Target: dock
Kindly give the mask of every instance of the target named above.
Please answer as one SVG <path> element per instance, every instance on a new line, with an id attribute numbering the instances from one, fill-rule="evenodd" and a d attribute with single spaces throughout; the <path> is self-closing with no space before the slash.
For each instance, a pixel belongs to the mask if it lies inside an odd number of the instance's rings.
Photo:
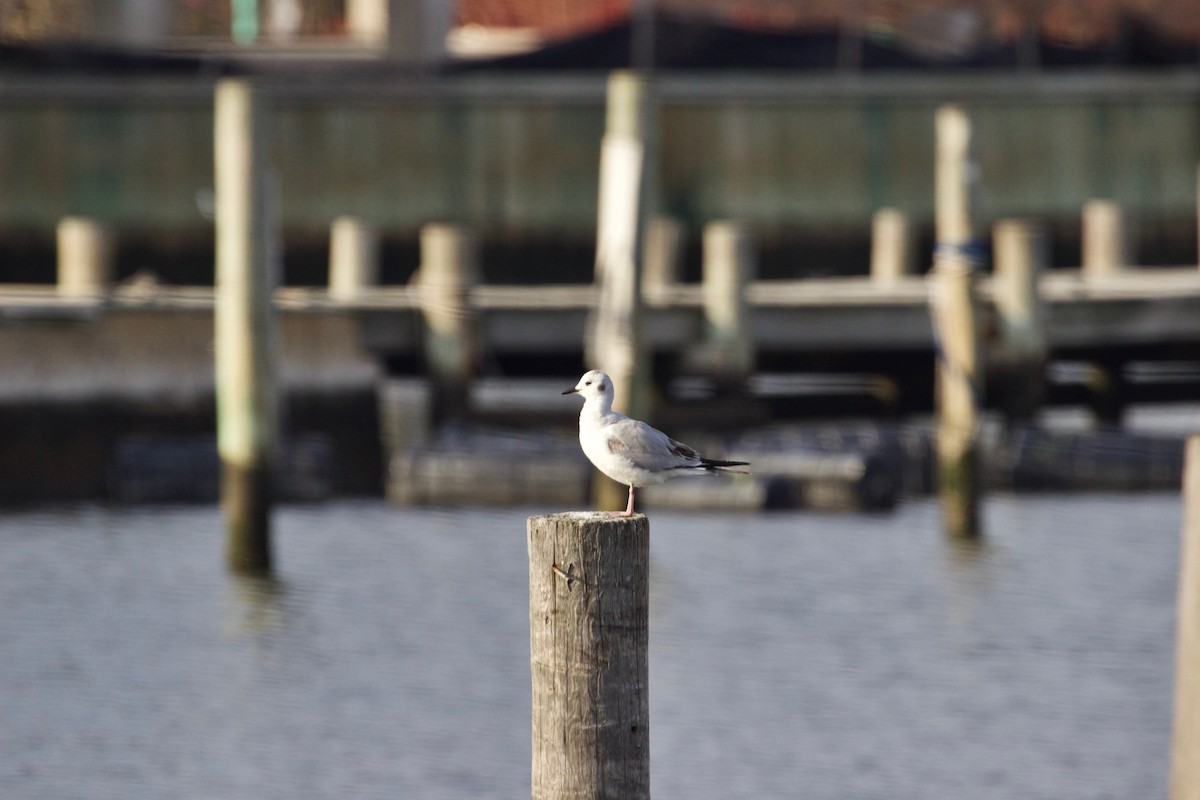
<path id="1" fill-rule="evenodd" d="M 158 392 L 211 394 L 211 322 L 215 297 L 211 287 L 117 285 L 111 292 L 86 297 L 62 296 L 53 286 L 11 285 L 0 290 L 0 402 L 71 399 L 82 381 L 100 395 L 139 400 Z M 773 372 L 868 373 L 901 378 L 911 363 L 930 364 L 934 353 L 927 281 L 918 275 L 884 283 L 866 278 L 819 278 L 751 282 L 746 288 L 755 351 L 763 368 Z M 1045 330 L 1052 362 L 1100 360 L 1142 364 L 1196 362 L 1200 353 L 1200 269 L 1182 268 L 1130 269 L 1100 278 L 1072 270 L 1046 272 L 1038 287 L 1046 308 Z M 281 317 L 284 385 L 299 390 L 370 384 L 377 376 L 420 364 L 424 325 L 417 286 L 378 286 L 349 299 L 333 296 L 324 287 L 288 287 L 277 290 L 274 304 Z M 478 320 L 482 348 L 495 373 L 508 377 L 570 375 L 581 365 L 587 319 L 598 298 L 593 285 L 476 285 L 466 297 Z M 703 289 L 698 283 L 647 288 L 644 337 L 653 355 L 682 366 L 684 352 L 703 338 Z M 1200 380 L 1184 381 L 1159 369 L 1164 378 L 1163 396 L 1200 400 Z M 991 279 L 979 283 L 986 316 L 995 314 Z M 985 322 L 985 341 L 996 325 Z M 1149 384 L 1157 370 L 1146 369 Z"/>
<path id="2" fill-rule="evenodd" d="M 426 324 L 418 285 L 379 285 L 349 296 L 319 286 L 276 289 L 273 303 L 279 319 L 279 379 L 285 411 L 284 452 L 309 454 L 307 463 L 282 466 L 302 487 L 283 487 L 284 497 L 381 492 L 400 503 L 482 502 L 508 504 L 544 500 L 569 507 L 586 502 L 591 471 L 572 440 L 576 407 L 559 402 L 557 381 L 569 386 L 581 369 L 588 316 L 599 298 L 593 285 L 480 285 L 471 287 L 465 299 L 479 331 L 480 366 L 471 381 L 468 405 L 452 419 L 439 407 L 423 354 Z M 909 275 L 886 281 L 858 278 L 753 281 L 744 287 L 757 368 L 739 389 L 714 383 L 691 353 L 703 340 L 706 322 L 701 284 L 645 286 L 645 334 L 656 383 L 653 421 L 689 441 L 707 432 L 714 448 L 760 464 L 752 483 L 672 485 L 646 495 L 652 505 L 677 507 L 884 509 L 903 495 L 929 492 L 929 430 L 902 422 L 932 410 L 935 349 L 926 278 Z M 0 465 L 0 502 L 103 497 L 193 501 L 208 494 L 214 420 L 214 289 L 124 282 L 92 295 L 66 295 L 50 285 L 7 286 L 0 291 L 0 431 L 13 445 Z M 1129 269 L 1100 277 L 1069 269 L 1044 273 L 1039 282 L 1048 352 L 1044 405 L 1091 407 L 1096 418 L 1139 402 L 1200 402 L 1200 269 Z M 1096 441 L 1047 439 L 1030 449 L 1022 438 L 992 437 L 988 482 L 998 487 L 1118 488 L 1151 485 L 1120 465 L 1154 463 L 1153 487 L 1177 482 L 1180 449 L 1174 441 L 1111 440 L 1113 427 L 1101 427 Z M 805 424 L 849 418 L 873 418 L 896 432 L 826 448 L 815 436 L 733 435 L 791 421 Z M 993 278 L 984 276 L 978 288 L 987 348 L 1001 347 Z M 478 426 L 513 430 L 490 461 L 462 442 L 484 434 L 466 432 Z M 527 450 L 551 466 L 539 477 L 510 466 Z M 143 466 L 182 460 L 196 468 L 167 474 Z M 989 381 L 1001 388 L 1013 378 L 998 358 Z M 1004 391 L 988 391 L 988 404 L 1003 405 Z M 777 439 L 795 444 L 778 450 L 763 444 Z M 445 423 L 456 422 L 461 432 L 445 437 Z"/>

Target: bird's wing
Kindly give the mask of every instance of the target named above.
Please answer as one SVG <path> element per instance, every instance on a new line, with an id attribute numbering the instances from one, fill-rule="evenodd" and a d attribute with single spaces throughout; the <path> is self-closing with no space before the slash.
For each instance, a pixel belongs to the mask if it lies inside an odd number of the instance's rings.
<path id="1" fill-rule="evenodd" d="M 669 443 L 673 451 L 682 459 L 690 461 L 700 461 L 701 457 L 697 451 L 690 447 L 670 438 Z"/>
<path id="2" fill-rule="evenodd" d="M 663 433 L 643 422 L 626 418 L 607 426 L 605 430 L 607 447 L 613 454 L 622 456 L 638 468 L 654 472 L 694 465 L 698 458 L 695 451 L 669 438 Z"/>

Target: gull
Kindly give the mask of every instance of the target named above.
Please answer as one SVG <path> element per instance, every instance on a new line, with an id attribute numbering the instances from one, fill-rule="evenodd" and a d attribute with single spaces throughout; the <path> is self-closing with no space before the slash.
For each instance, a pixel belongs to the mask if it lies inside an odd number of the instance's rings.
<path id="1" fill-rule="evenodd" d="M 672 478 L 703 473 L 740 472 L 729 467 L 746 466 L 749 462 L 715 460 L 701 457 L 695 450 L 675 440 L 644 422 L 632 419 L 611 409 L 615 391 L 610 377 L 601 370 L 593 370 L 584 374 L 575 387 L 561 394 L 579 394 L 585 401 L 580 414 L 579 437 L 582 450 L 595 467 L 609 477 L 629 487 L 628 502 L 625 511 L 610 512 L 612 516 L 628 517 L 633 515 L 635 488 L 662 483 Z"/>

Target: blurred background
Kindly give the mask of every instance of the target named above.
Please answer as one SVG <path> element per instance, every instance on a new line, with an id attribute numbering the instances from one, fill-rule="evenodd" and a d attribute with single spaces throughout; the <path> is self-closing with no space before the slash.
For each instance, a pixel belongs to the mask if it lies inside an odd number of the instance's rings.
<path id="1" fill-rule="evenodd" d="M 748 220 L 759 238 L 762 277 L 845 274 L 867 260 L 872 212 L 890 205 L 909 212 L 927 255 L 932 236 L 932 108 L 949 98 L 968 100 L 976 117 L 987 196 L 983 219 L 1036 214 L 1052 225 L 1055 265 L 1078 265 L 1079 209 L 1092 196 L 1116 199 L 1138 221 L 1136 250 L 1141 264 L 1183 264 L 1195 261 L 1195 168 L 1199 146 L 1192 98 L 1200 36 L 1200 9 L 1192 2 L 816 2 L 684 0 L 630 2 L 286 2 L 159 2 L 64 0 L 57 2 L 6 2 L 0 10 L 5 100 L 0 252 L 6 281 L 50 282 L 55 224 L 67 214 L 89 215 L 119 228 L 115 269 L 122 280 L 145 268 L 171 284 L 211 283 L 212 237 L 203 199 L 211 188 L 210 85 L 221 72 L 248 71 L 279 82 L 272 147 L 281 186 L 286 283 L 324 284 L 330 221 L 351 214 L 380 228 L 384 282 L 404 281 L 414 267 L 419 225 L 432 220 L 466 221 L 481 235 L 486 278 L 495 282 L 591 281 L 604 70 L 633 65 L 664 71 L 654 211 L 684 221 L 695 254 L 702 223 L 723 217 Z"/>

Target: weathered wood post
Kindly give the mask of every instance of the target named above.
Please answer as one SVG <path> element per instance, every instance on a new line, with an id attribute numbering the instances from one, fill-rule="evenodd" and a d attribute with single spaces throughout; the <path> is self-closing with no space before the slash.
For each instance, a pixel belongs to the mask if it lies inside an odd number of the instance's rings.
<path id="1" fill-rule="evenodd" d="M 979 416 L 982 403 L 982 388 L 975 283 L 980 258 L 972 213 L 977 170 L 973 155 L 971 119 L 957 106 L 942 106 L 936 113 L 936 246 L 930 280 L 930 305 L 937 350 L 936 384 L 937 442 L 939 492 L 945 527 L 951 535 L 970 537 L 979 535 Z"/>
<path id="2" fill-rule="evenodd" d="M 110 290 L 114 276 L 115 239 L 110 229 L 93 219 L 82 217 L 66 217 L 59 221 L 56 234 L 57 246 L 57 292 L 64 296 L 86 297 L 99 295 Z"/>
<path id="3" fill-rule="evenodd" d="M 527 524 L 530 584 L 530 644 L 532 687 L 532 800 L 570 798 L 649 800 L 648 609 L 649 524 L 644 514 L 622 519 L 588 511 L 529 517 Z"/>
<path id="4" fill-rule="evenodd" d="M 683 245 L 685 231 L 684 226 L 679 220 L 667 217 L 656 217 L 648 221 L 644 237 L 642 287 L 643 293 L 652 296 L 678 283 L 680 279 Z"/>
<path id="5" fill-rule="evenodd" d="M 360 219 L 348 216 L 343 216 L 336 219 L 331 226 L 330 239 L 328 290 L 331 297 L 338 300 L 355 300 L 379 283 L 379 239 L 374 228 Z"/>
<path id="6" fill-rule="evenodd" d="M 470 302 L 470 292 L 481 280 L 477 239 L 473 231 L 465 225 L 435 223 L 425 225 L 420 232 L 421 263 L 416 278 L 422 311 L 426 326 L 424 356 L 435 388 L 435 406 L 441 413 L 452 415 L 465 410 L 469 404 L 470 386 L 477 369 L 479 354 L 479 335 L 477 321 Z"/>
<path id="7" fill-rule="evenodd" d="M 615 406 L 631 416 L 644 417 L 647 403 L 646 371 L 642 352 L 640 287 L 641 269 L 641 249 L 645 219 L 645 164 L 649 140 L 648 81 L 633 71 L 617 71 L 609 78 L 605 133 L 601 148 L 597 244 L 595 272 L 600 289 L 599 303 L 589 327 L 588 360 L 593 367 L 604 369 L 613 377 L 616 391 Z"/>
<path id="8" fill-rule="evenodd" d="M 870 277 L 874 282 L 887 283 L 914 274 L 916 261 L 915 250 L 915 242 L 907 216 L 900 210 L 893 208 L 884 208 L 876 211 L 872 219 L 872 238 L 870 268 Z"/>
<path id="9" fill-rule="evenodd" d="M 248 79 L 222 79 L 216 87 L 214 123 L 216 212 L 216 276 L 215 343 L 218 443 L 222 469 L 221 499 L 227 527 L 226 551 L 228 564 L 234 571 L 259 573 L 271 570 L 270 524 L 272 465 L 277 439 L 277 407 L 274 354 L 275 326 L 271 295 L 279 280 L 278 251 L 267 183 L 263 98 Z"/>
<path id="10" fill-rule="evenodd" d="M 642 343 L 641 251 L 646 215 L 648 161 L 653 157 L 654 140 L 649 81 L 634 71 L 616 71 L 609 78 L 607 92 L 606 129 L 601 145 L 595 278 L 599 288 L 599 302 L 589 321 L 585 357 L 590 367 L 604 369 L 613 379 L 615 391 L 614 408 L 636 418 L 646 418 L 649 410 L 649 370 Z M 593 492 L 597 506 L 615 507 L 626 490 L 598 473 Z"/>
<path id="11" fill-rule="evenodd" d="M 1170 800 L 1192 800 L 1200 796 L 1200 435 L 1192 435 L 1187 444 L 1184 481 L 1182 489 L 1184 506 L 1178 596 L 1174 718 L 1170 775 Z"/>
<path id="12" fill-rule="evenodd" d="M 1090 200 L 1084 206 L 1082 215 L 1081 274 L 1086 279 L 1104 278 L 1121 274 L 1132 260 L 1127 237 L 1125 216 L 1120 206 L 1111 200 Z M 1095 419 L 1101 426 L 1116 427 L 1121 424 L 1128 390 L 1124 375 L 1122 358 L 1113 358 L 1093 361 L 1089 366 L 1087 384 L 1092 396 L 1090 406 Z"/>
<path id="13" fill-rule="evenodd" d="M 1087 279 L 1114 275 L 1125 269 L 1130 259 L 1124 213 L 1118 204 L 1110 200 L 1093 199 L 1084 204 L 1082 215 L 1082 237 L 1081 248 L 1082 273 Z"/>
<path id="14" fill-rule="evenodd" d="M 1049 241 L 1044 226 L 1029 220 L 1010 219 L 998 222 L 993 229 L 993 281 L 994 299 L 1000 322 L 1000 340 L 989 356 L 994 374 L 1000 375 L 1001 404 L 1010 423 L 1029 421 L 1041 406 L 1045 392 L 1045 369 L 1048 357 L 1048 347 L 1044 330 L 1045 313 L 1039 290 L 1040 278 L 1049 261 Z"/>
<path id="15" fill-rule="evenodd" d="M 754 238 L 744 222 L 719 221 L 706 224 L 703 235 L 702 285 L 705 321 L 705 336 L 704 347 L 708 361 L 707 370 L 719 382 L 740 387 L 753 372 L 755 359 L 749 307 L 746 300 L 746 287 L 756 277 L 757 263 Z"/>

